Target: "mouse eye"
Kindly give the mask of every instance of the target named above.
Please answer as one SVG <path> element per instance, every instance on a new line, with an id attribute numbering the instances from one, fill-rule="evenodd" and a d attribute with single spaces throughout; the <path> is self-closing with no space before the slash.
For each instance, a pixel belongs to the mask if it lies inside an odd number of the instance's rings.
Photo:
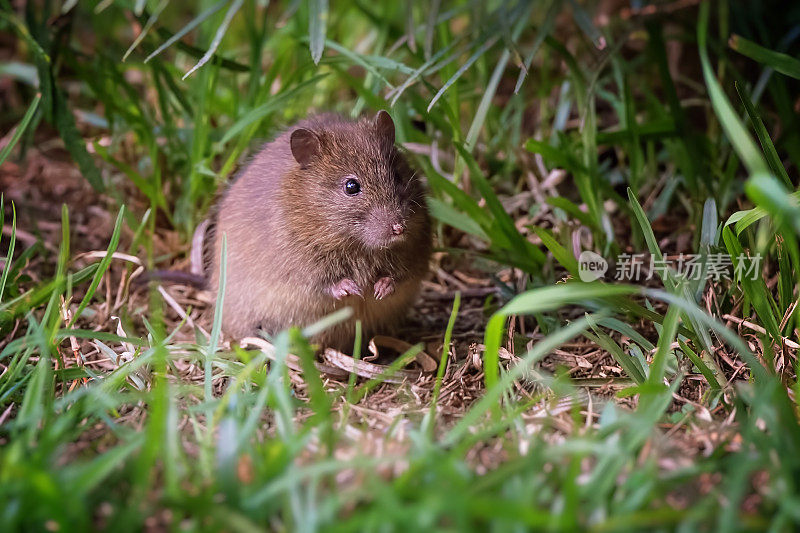
<path id="1" fill-rule="evenodd" d="M 344 186 L 344 192 L 349 196 L 354 196 L 358 194 L 361 190 L 360 184 L 358 180 L 354 178 L 350 178 L 345 181 Z"/>

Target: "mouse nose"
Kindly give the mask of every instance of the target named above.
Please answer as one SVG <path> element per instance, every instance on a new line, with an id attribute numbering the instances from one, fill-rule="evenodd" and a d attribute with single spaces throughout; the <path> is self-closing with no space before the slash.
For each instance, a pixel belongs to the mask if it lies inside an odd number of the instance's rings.
<path id="1" fill-rule="evenodd" d="M 392 225 L 392 233 L 395 235 L 401 235 L 404 231 L 404 225 L 400 223 L 396 223 Z"/>

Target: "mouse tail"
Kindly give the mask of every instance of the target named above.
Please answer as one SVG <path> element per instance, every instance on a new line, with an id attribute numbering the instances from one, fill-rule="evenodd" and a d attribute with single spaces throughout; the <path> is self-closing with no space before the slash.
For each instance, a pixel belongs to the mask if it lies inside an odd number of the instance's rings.
<path id="1" fill-rule="evenodd" d="M 151 281 L 179 285 L 191 286 L 200 289 L 207 289 L 207 281 L 204 276 L 188 272 L 173 270 L 153 270 L 145 272 L 134 280 L 135 284 L 144 284 Z"/>
<path id="2" fill-rule="evenodd" d="M 214 224 L 211 219 L 207 218 L 198 225 L 193 235 L 190 256 L 190 272 L 174 270 L 157 270 L 147 271 L 135 279 L 134 284 L 142 285 L 152 281 L 170 284 L 191 286 L 200 289 L 208 289 L 208 281 L 206 275 L 207 265 L 208 247 L 213 238 L 208 237 L 209 231 L 213 231 Z"/>
<path id="3" fill-rule="evenodd" d="M 208 232 L 211 222 L 208 217 L 198 225 L 193 234 L 190 255 L 190 269 L 191 273 L 200 276 L 204 276 L 207 268 L 207 258 L 208 252 L 207 245 L 211 245 L 209 241 L 214 239 L 208 239 Z"/>

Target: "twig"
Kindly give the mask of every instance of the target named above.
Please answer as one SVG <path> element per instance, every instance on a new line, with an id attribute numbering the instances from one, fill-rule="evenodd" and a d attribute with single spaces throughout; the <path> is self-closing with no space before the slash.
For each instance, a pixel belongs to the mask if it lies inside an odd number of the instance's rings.
<path id="1" fill-rule="evenodd" d="M 626 20 L 635 17 L 643 17 L 652 16 L 660 14 L 668 14 L 679 10 L 688 8 L 699 4 L 701 0 L 678 0 L 671 3 L 658 5 L 652 4 L 639 8 L 623 8 L 620 13 L 621 19 Z"/>
<path id="2" fill-rule="evenodd" d="M 5 422 L 9 416 L 12 409 L 14 405 L 14 403 L 12 402 L 0 417 L 0 426 L 2 426 Z"/>
<path id="3" fill-rule="evenodd" d="M 202 326 L 196 325 L 192 318 L 188 315 L 171 295 L 160 285 L 158 287 L 158 291 L 170 307 L 192 328 L 196 327 L 206 338 L 210 338 L 209 334 Z"/>
<path id="4" fill-rule="evenodd" d="M 498 293 L 498 289 L 495 287 L 487 287 L 483 288 L 471 288 L 460 290 L 462 297 L 482 297 Z M 450 291 L 441 293 L 432 291 L 427 291 L 422 294 L 423 299 L 428 300 L 452 300 L 455 295 L 455 291 Z"/>
<path id="5" fill-rule="evenodd" d="M 749 329 L 765 335 L 767 334 L 766 330 L 762 327 L 746 320 L 735 317 L 729 314 L 725 314 L 722 318 L 736 323 Z M 781 341 L 787 346 L 794 349 L 800 349 L 800 344 L 781 336 Z"/>
<path id="6" fill-rule="evenodd" d="M 82 355 L 81 357 L 80 346 L 75 336 L 70 335 L 69 337 L 71 349 L 75 358 L 77 366 L 83 366 Z M 61 312 L 65 325 L 69 326 L 72 321 L 72 312 L 69 308 L 68 304 L 62 296 L 61 299 Z M 80 380 L 74 380 L 69 388 L 70 391 L 74 389 Z M 85 385 L 88 383 L 88 379 L 85 376 L 82 381 Z"/>

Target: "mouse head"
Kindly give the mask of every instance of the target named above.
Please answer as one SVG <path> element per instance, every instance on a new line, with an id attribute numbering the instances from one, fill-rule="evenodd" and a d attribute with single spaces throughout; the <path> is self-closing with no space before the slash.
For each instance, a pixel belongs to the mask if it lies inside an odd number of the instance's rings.
<path id="1" fill-rule="evenodd" d="M 312 225 L 329 238 L 338 237 L 339 241 L 360 245 L 369 249 L 388 248 L 403 242 L 416 231 L 421 231 L 426 219 L 422 186 L 395 145 L 395 126 L 387 111 L 380 111 L 375 118 L 352 122 L 340 118 L 326 117 L 309 120 L 290 134 L 290 148 L 298 168 L 292 179 L 300 194 L 308 201 L 305 216 L 315 221 Z"/>

